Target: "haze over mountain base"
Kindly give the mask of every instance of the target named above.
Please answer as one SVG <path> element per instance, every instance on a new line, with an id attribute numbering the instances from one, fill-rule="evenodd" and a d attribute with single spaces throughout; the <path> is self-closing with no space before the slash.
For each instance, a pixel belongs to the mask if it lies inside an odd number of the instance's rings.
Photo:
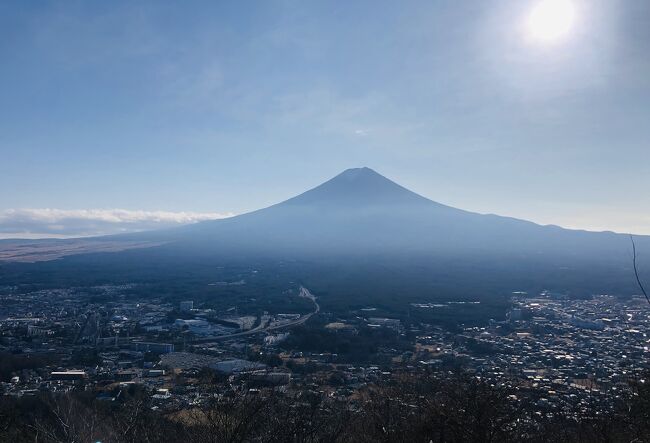
<path id="1" fill-rule="evenodd" d="M 199 296 L 211 296 L 205 285 L 214 278 L 215 269 L 233 269 L 253 267 L 285 281 L 300 281 L 328 296 L 323 302 L 331 308 L 347 309 L 351 303 L 361 304 L 382 301 L 393 309 L 405 310 L 409 302 L 430 302 L 434 300 L 490 300 L 498 306 L 514 291 L 537 293 L 544 290 L 579 297 L 597 294 L 629 295 L 638 293 L 632 271 L 630 239 L 627 235 L 568 230 L 495 215 L 483 215 L 460 210 L 431 201 L 400 186 L 368 168 L 349 169 L 322 185 L 274 206 L 227 219 L 208 221 L 169 230 L 86 239 L 61 241 L 0 242 L 0 252 L 5 261 L 0 270 L 0 283 L 89 284 L 141 281 Z M 645 251 L 650 251 L 649 237 L 636 237 L 641 260 Z M 47 260 L 63 257 L 63 259 L 32 264 L 9 262 Z"/>

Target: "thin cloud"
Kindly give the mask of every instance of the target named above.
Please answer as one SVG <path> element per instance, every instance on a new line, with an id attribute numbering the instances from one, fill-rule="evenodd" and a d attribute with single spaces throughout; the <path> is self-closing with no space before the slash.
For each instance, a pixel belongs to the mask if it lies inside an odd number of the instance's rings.
<path id="1" fill-rule="evenodd" d="M 10 209 L 0 212 L 0 238 L 32 238 L 49 237 L 58 238 L 102 235 L 167 228 L 209 220 L 225 218 L 234 215 L 230 213 L 211 213 L 156 211 L 148 211 L 117 209 L 85 209 L 71 210 L 47 208 L 40 209 Z"/>

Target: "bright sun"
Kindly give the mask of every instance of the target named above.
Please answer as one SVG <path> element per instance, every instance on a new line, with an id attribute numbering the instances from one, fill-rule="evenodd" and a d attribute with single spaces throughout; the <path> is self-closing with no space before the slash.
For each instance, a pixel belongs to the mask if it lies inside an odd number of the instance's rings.
<path id="1" fill-rule="evenodd" d="M 552 43 L 560 41 L 569 33 L 573 26 L 575 19 L 575 7 L 571 0 L 539 0 L 528 15 L 527 24 L 527 32 L 530 37 L 538 42 L 547 43 Z"/>

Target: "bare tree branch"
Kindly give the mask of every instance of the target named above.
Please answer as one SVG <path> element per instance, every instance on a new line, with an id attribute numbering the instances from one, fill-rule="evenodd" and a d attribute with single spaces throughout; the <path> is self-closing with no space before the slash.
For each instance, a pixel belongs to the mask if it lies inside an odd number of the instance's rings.
<path id="1" fill-rule="evenodd" d="M 638 285 L 649 304 L 650 304 L 650 298 L 647 293 L 640 279 L 637 266 L 637 261 L 636 248 L 633 236 L 630 233 L 630 238 L 632 243 L 633 253 L 633 266 L 636 280 Z"/>

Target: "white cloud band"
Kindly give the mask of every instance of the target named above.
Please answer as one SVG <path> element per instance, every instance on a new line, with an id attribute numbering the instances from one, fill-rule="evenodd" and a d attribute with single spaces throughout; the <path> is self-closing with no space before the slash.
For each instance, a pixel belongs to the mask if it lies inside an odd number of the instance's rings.
<path id="1" fill-rule="evenodd" d="M 58 238 L 102 235 L 158 229 L 193 223 L 201 221 L 224 218 L 234 215 L 230 213 L 211 213 L 156 211 L 148 211 L 117 209 L 89 209 L 71 210 L 47 208 L 43 209 L 10 209 L 0 212 L 0 238 L 31 238 L 54 237 Z"/>

